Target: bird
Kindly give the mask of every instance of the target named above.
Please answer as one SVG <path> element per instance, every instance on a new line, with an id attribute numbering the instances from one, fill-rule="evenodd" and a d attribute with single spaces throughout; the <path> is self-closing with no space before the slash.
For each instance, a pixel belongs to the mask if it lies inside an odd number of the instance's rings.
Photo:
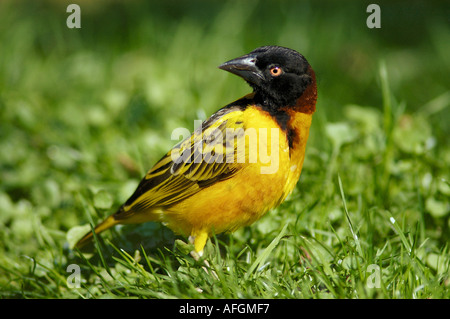
<path id="1" fill-rule="evenodd" d="M 251 225 L 271 209 L 279 206 L 294 189 L 301 174 L 313 114 L 316 110 L 317 88 L 315 72 L 304 56 L 295 50 L 280 46 L 270 45 L 256 48 L 249 53 L 221 64 L 218 68 L 239 76 L 250 85 L 252 92 L 222 107 L 208 118 L 186 138 L 169 150 L 144 176 L 131 196 L 117 211 L 95 227 L 93 231 L 97 234 L 118 224 L 132 224 L 148 222 L 161 222 L 175 233 L 188 237 L 196 257 L 203 256 L 203 251 L 208 239 L 214 234 L 234 232 L 238 228 Z M 93 238 L 91 230 L 76 243 L 75 248 L 82 248 Z"/>

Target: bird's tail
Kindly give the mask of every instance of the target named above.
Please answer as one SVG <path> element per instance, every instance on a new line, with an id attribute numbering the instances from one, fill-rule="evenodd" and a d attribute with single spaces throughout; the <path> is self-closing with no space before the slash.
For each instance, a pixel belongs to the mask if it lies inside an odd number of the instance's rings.
<path id="1" fill-rule="evenodd" d="M 110 228 L 119 223 L 119 221 L 114 218 L 114 215 L 111 215 L 105 220 L 103 222 L 96 226 L 94 230 L 95 234 L 98 234 Z M 76 243 L 75 248 L 81 248 L 87 244 L 91 241 L 93 236 L 93 232 L 89 232 L 82 238 Z"/>

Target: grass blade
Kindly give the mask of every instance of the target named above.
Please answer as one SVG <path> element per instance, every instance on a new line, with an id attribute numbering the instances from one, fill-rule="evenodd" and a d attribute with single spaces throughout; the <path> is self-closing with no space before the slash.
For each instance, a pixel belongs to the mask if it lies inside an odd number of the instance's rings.
<path id="1" fill-rule="evenodd" d="M 248 271 L 245 276 L 245 280 L 249 279 L 249 277 L 253 275 L 255 271 L 261 267 L 272 252 L 275 247 L 277 246 L 281 239 L 285 234 L 288 226 L 290 224 L 286 224 L 278 235 L 278 236 L 274 238 L 267 248 L 266 248 L 262 254 L 258 256 L 254 262 L 250 267 Z"/>
<path id="2" fill-rule="evenodd" d="M 351 221 L 347 207 L 345 196 L 340 176 L 338 174 L 338 179 L 341 197 L 343 202 L 344 209 L 348 224 L 349 227 L 353 238 L 355 242 L 358 252 L 361 257 L 363 257 L 363 252 L 361 246 L 360 241 L 355 231 Z"/>

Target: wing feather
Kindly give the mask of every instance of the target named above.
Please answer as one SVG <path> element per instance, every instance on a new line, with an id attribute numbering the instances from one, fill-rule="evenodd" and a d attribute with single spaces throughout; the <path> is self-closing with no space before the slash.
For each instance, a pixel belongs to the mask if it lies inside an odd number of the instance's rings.
<path id="1" fill-rule="evenodd" d="M 243 134 L 234 135 L 232 141 L 227 141 L 227 129 L 235 130 L 240 129 L 244 130 L 243 107 L 238 105 L 236 106 L 228 106 L 218 111 L 206 121 L 189 137 L 179 143 L 156 163 L 139 184 L 135 192 L 123 206 L 115 216 L 116 219 L 122 219 L 139 212 L 151 208 L 171 206 L 197 193 L 202 189 L 220 181 L 230 178 L 241 169 L 243 161 L 238 159 L 246 155 L 238 154 L 237 146 L 240 139 L 245 138 Z M 229 163 L 232 157 L 233 162 Z"/>

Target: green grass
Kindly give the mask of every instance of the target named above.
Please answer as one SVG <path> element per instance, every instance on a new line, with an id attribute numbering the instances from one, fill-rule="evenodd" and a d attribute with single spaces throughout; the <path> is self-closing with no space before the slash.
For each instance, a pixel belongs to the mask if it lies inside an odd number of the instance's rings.
<path id="1" fill-rule="evenodd" d="M 82 0 L 82 30 L 70 30 L 65 27 L 66 7 L 58 1 L 4 1 L 0 3 L 0 285 L 0 298 L 450 298 L 450 217 L 449 131 L 450 78 L 448 5 L 423 2 L 382 2 L 382 29 L 372 31 L 365 26 L 367 4 L 323 2 L 170 2 L 102 3 L 94 5 Z M 170 140 L 172 130 L 178 127 L 193 129 L 193 120 L 205 118 L 219 108 L 250 91 L 243 81 L 215 68 L 219 64 L 267 43 L 292 47 L 305 55 L 317 72 L 319 97 L 300 183 L 286 201 L 255 224 L 231 234 L 214 236 L 205 248 L 209 269 L 189 256 L 185 238 L 176 236 L 162 225 L 152 223 L 118 227 L 101 235 L 88 253 L 69 250 L 68 242 L 78 227 L 103 219 L 128 198 L 147 169 L 178 141 Z M 80 268 L 80 288 L 71 287 L 73 271 L 70 264 Z"/>

